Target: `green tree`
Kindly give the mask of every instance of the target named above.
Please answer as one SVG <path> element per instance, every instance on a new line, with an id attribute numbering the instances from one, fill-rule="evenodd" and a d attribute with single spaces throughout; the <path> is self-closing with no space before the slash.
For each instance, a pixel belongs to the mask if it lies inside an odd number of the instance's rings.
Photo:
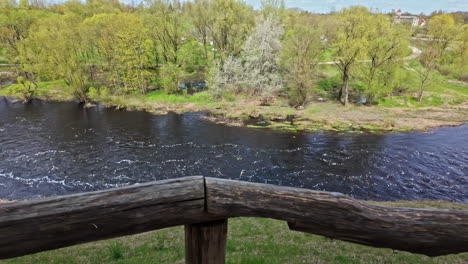
<path id="1" fill-rule="evenodd" d="M 271 17 L 269 16 L 275 17 L 279 20 L 281 24 L 286 24 L 286 21 L 288 16 L 285 5 L 285 0 L 261 0 L 261 14 L 266 18 Z"/>
<path id="2" fill-rule="evenodd" d="M 322 37 L 325 31 L 324 26 L 324 22 L 321 18 L 306 13 L 295 17 L 292 27 L 287 34 L 284 42 L 282 54 L 283 66 L 287 74 L 287 82 L 289 90 L 290 101 L 294 106 L 304 105 L 309 98 L 314 84 L 318 76 L 318 71 L 317 66 L 321 55 L 327 46 L 325 41 Z"/>
<path id="3" fill-rule="evenodd" d="M 364 7 L 351 7 L 348 9 L 344 9 L 337 14 L 337 18 L 341 23 L 337 29 L 333 45 L 337 62 L 336 65 L 339 69 L 341 73 L 343 84 L 338 94 L 338 100 L 341 101 L 344 92 L 344 97 L 343 104 L 346 106 L 349 100 L 349 83 L 351 75 L 355 69 L 356 63 L 360 60 L 364 59 L 367 53 L 369 42 L 369 32 L 368 28 L 371 23 L 373 23 L 371 13 Z"/>
<path id="4" fill-rule="evenodd" d="M 20 49 L 19 45 L 23 39 L 27 38 L 31 25 L 40 18 L 49 17 L 51 14 L 43 10 L 30 10 L 15 8 L 7 8 L 1 10 L 0 21 L 0 43 L 7 51 L 8 56 L 11 62 L 16 63 L 18 62 L 19 49 Z"/>
<path id="5" fill-rule="evenodd" d="M 368 40 L 367 57 L 371 61 L 368 63 L 361 63 L 362 69 L 362 76 L 365 82 L 366 86 L 365 92 L 368 104 L 370 104 L 383 95 L 391 93 L 392 87 L 392 79 L 395 75 L 395 71 L 402 66 L 404 53 L 408 45 L 406 39 L 410 34 L 404 27 L 397 24 L 393 24 L 388 20 L 386 16 L 378 14 L 373 17 L 373 23 L 368 26 L 369 42 Z"/>
<path id="6" fill-rule="evenodd" d="M 458 31 L 459 27 L 455 23 L 454 18 L 449 14 L 440 14 L 442 15 L 437 15 L 431 18 L 428 25 L 428 34 L 433 37 L 433 41 L 429 44 L 432 46 L 431 49 L 434 49 L 433 52 L 438 52 L 433 54 L 434 59 L 442 60 L 446 54 L 451 44 L 458 36 Z"/>
<path id="7" fill-rule="evenodd" d="M 209 25 L 210 36 L 213 41 L 214 49 L 220 56 L 222 60 L 231 55 L 238 56 L 242 49 L 242 47 L 251 28 L 254 24 L 254 13 L 252 8 L 248 6 L 243 2 L 238 0 L 213 0 L 212 9 L 208 10 L 214 19 L 213 23 Z"/>
<path id="8" fill-rule="evenodd" d="M 64 15 L 62 16 L 56 16 L 40 20 L 31 27 L 31 30 L 28 38 L 24 40 L 24 44 L 20 50 L 20 60 L 27 71 L 36 72 L 44 76 L 49 76 L 53 78 L 62 78 L 71 89 L 74 96 L 78 101 L 83 102 L 87 101 L 86 93 L 91 85 L 90 76 L 90 66 L 86 61 L 87 46 L 83 45 L 82 36 L 77 28 L 81 21 L 79 17 L 72 15 Z"/>
<path id="9" fill-rule="evenodd" d="M 188 10 L 188 17 L 190 21 L 193 26 L 192 35 L 203 45 L 204 55 L 206 61 L 209 57 L 210 38 L 210 25 L 214 24 L 215 17 L 208 11 L 213 9 L 213 0 L 195 0 L 193 4 L 189 3 L 187 4 Z"/>
<path id="10" fill-rule="evenodd" d="M 165 92 L 170 94 L 174 93 L 178 93 L 180 90 L 180 85 L 185 77 L 185 73 L 181 67 L 177 65 L 172 64 L 168 64 L 161 67 L 160 73 L 161 83 Z"/>
<path id="11" fill-rule="evenodd" d="M 160 53 L 164 59 L 164 63 L 178 64 L 180 59 L 179 54 L 181 47 L 187 38 L 185 31 L 185 29 L 182 5 L 178 0 L 151 0 L 149 3 L 149 14 L 145 18 L 145 23 L 147 23 L 153 33 L 154 41 L 158 43 L 158 46 L 162 49 Z"/>
<path id="12" fill-rule="evenodd" d="M 143 93 L 147 91 L 149 80 L 152 74 L 148 70 L 150 63 L 150 50 L 151 42 L 148 38 L 147 34 L 140 17 L 135 14 L 122 13 L 118 14 L 98 14 L 85 21 L 84 25 L 89 33 L 88 36 L 89 45 L 94 47 L 101 68 L 107 77 L 108 85 L 116 91 L 122 91 L 125 93 L 132 92 L 137 90 Z"/>
<path id="13" fill-rule="evenodd" d="M 440 50 L 433 46 L 429 45 L 422 54 L 420 59 L 421 65 L 409 69 L 416 72 L 419 80 L 418 91 L 418 102 L 422 102 L 423 96 L 426 89 L 433 84 L 434 80 L 433 76 L 433 72 L 439 67 L 439 62 Z"/>

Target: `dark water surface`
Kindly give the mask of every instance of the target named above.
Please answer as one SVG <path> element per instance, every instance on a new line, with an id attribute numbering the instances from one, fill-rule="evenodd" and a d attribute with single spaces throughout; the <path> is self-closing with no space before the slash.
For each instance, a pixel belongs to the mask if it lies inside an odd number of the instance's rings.
<path id="1" fill-rule="evenodd" d="M 435 129 L 430 133 L 403 133 L 383 135 L 352 134 L 342 135 L 325 133 L 297 134 L 217 125 L 200 118 L 204 114 L 194 113 L 179 115 L 156 116 L 143 112 L 130 112 L 98 107 L 85 109 L 74 103 L 49 103 L 38 101 L 28 104 L 13 104 L 0 97 L 0 199 L 19 199 L 58 195 L 103 189 L 131 184 L 192 175 L 201 175 L 330 191 L 341 192 L 360 199 L 383 200 L 439 199 L 468 203 L 468 126 Z"/>

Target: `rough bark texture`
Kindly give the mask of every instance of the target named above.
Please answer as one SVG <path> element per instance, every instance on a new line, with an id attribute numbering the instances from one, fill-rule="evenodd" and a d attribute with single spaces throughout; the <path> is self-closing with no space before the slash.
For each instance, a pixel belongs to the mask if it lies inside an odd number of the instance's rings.
<path id="1" fill-rule="evenodd" d="M 468 210 L 432 210 L 382 207 L 365 204 L 339 193 L 321 192 L 302 189 L 210 178 L 206 178 L 207 194 L 207 207 L 210 214 L 227 217 L 243 216 L 248 217 L 262 217 L 288 221 L 292 229 L 375 247 L 383 247 L 401 250 L 433 256 L 464 252 L 468 252 Z"/>
<path id="2" fill-rule="evenodd" d="M 203 176 L 189 177 L 103 191 L 31 201 L 18 202 L 0 205 L 0 259 L 4 259 L 96 240 L 104 239 L 143 232 L 167 227 L 214 220 L 204 211 L 205 197 Z"/>
<path id="3" fill-rule="evenodd" d="M 225 262 L 227 231 L 227 219 L 223 219 L 223 220 L 194 224 L 185 225 L 185 234 L 186 264 L 224 264 Z"/>
<path id="4" fill-rule="evenodd" d="M 178 225 L 186 225 L 188 261 L 199 261 L 187 263 L 223 263 L 221 262 L 207 262 L 211 256 L 221 259 L 224 254 L 226 226 L 225 222 L 211 222 L 238 216 L 270 218 L 287 221 L 292 229 L 375 247 L 385 247 L 434 256 L 456 253 L 468 252 L 468 210 L 437 210 L 382 207 L 365 204 L 342 194 L 219 179 L 195 176 L 103 191 L 21 202 L 0 205 L 0 259 L 9 258 L 56 248 L 87 242 L 143 232 Z"/>

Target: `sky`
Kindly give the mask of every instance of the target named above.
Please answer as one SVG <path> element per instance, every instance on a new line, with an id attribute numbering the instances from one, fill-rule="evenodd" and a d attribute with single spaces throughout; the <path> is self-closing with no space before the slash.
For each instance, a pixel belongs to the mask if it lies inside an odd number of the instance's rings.
<path id="1" fill-rule="evenodd" d="M 389 12 L 393 9 L 396 10 L 400 9 L 404 12 L 409 12 L 414 14 L 418 14 L 422 13 L 429 14 L 433 11 L 437 10 L 441 10 L 449 12 L 456 11 L 468 11 L 468 0 L 285 0 L 288 8 L 298 7 L 305 10 L 316 13 L 327 13 L 331 11 L 338 11 L 343 8 L 355 5 L 365 6 L 369 8 L 378 9 L 384 12 Z M 244 0 L 248 3 L 257 8 L 260 6 L 260 0 Z"/>

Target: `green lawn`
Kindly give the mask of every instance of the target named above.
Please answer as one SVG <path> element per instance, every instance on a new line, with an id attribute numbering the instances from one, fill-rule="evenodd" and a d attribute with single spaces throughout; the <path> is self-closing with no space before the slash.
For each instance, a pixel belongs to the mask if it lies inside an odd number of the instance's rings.
<path id="1" fill-rule="evenodd" d="M 255 264 L 312 263 L 327 263 L 346 264 L 371 263 L 380 264 L 384 263 L 433 264 L 468 264 L 468 253 L 431 258 L 426 256 L 387 249 L 378 249 L 289 230 L 285 222 L 268 219 L 254 218 L 235 218 L 229 220 L 227 251 L 227 263 Z M 156 263 L 163 264 L 184 263 L 184 234 L 183 227 L 175 227 L 146 233 L 91 243 L 50 251 L 8 260 L 0 261 L 1 264 L 12 263 L 28 263 L 35 264 L 50 263 L 54 264 L 119 263 L 124 264 Z M 462 209 L 468 209 L 468 205 L 454 204 L 443 202 L 394 202 L 383 204 L 396 206 L 439 207 Z"/>
<path id="2" fill-rule="evenodd" d="M 163 91 L 153 91 L 153 92 L 146 93 L 145 98 L 152 101 L 166 103 L 175 103 L 173 104 L 182 103 L 208 103 L 213 101 L 212 96 L 207 92 L 200 92 L 193 95 L 173 94 L 167 94 Z"/>

